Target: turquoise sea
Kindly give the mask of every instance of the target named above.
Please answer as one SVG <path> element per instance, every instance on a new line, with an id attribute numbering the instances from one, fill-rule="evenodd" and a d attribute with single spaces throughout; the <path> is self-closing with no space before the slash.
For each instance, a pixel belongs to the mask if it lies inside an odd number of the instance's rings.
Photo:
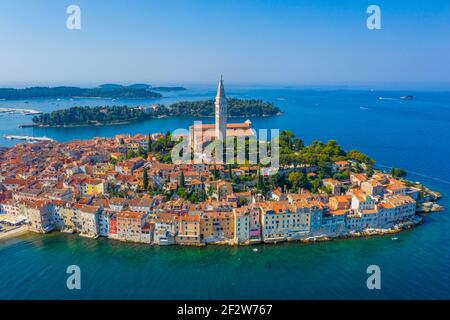
<path id="1" fill-rule="evenodd" d="M 390 236 L 344 240 L 306 245 L 298 244 L 260 245 L 257 252 L 252 251 L 252 247 L 235 248 L 216 246 L 201 248 L 177 247 L 153 247 L 115 242 L 104 239 L 93 241 L 70 235 L 29 235 L 0 242 L 0 299 L 100 299 L 105 298 L 122 299 L 304 299 L 450 299 L 450 200 L 450 92 L 423 90 L 386 90 L 366 88 L 334 87 L 247 87 L 226 85 L 227 96 L 246 98 L 258 98 L 274 102 L 283 110 L 284 114 L 276 117 L 250 119 L 256 129 L 289 129 L 306 141 L 336 139 L 346 149 L 359 149 L 376 159 L 379 166 L 394 166 L 406 169 L 411 180 L 419 181 L 444 194 L 441 203 L 448 209 L 427 217 L 421 226 L 398 235 L 399 240 L 393 241 Z M 63 141 L 127 133 L 163 132 L 186 127 L 195 119 L 187 118 L 162 119 L 118 126 L 53 129 L 18 128 L 19 124 L 31 122 L 30 116 L 12 115 L 0 115 L 0 146 L 11 145 L 16 142 L 3 139 L 4 134 L 47 136 Z M 213 98 L 216 86 L 194 86 L 185 92 L 166 94 L 164 99 L 149 101 L 73 100 L 0 101 L 0 107 L 29 108 L 46 111 L 77 105 L 134 104 L 169 103 L 180 100 Z M 66 268 L 70 265 L 80 265 L 82 276 L 82 290 L 69 291 L 66 287 Z M 366 270 L 369 265 L 379 265 L 381 269 L 381 290 L 368 290 L 366 286 Z M 415 100 L 403 100 L 399 98 L 406 94 L 415 95 Z"/>

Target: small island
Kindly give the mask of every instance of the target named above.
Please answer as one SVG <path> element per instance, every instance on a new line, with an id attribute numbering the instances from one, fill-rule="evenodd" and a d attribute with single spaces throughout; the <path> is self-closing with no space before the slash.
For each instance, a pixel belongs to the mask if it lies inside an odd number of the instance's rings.
<path id="1" fill-rule="evenodd" d="M 281 111 L 275 104 L 261 100 L 256 99 L 244 100 L 245 99 L 230 98 L 228 101 L 228 117 L 260 117 L 280 115 Z M 202 101 L 183 101 L 172 104 L 169 108 L 172 115 L 177 116 L 209 117 L 214 116 L 214 100 L 204 100 Z"/>
<path id="2" fill-rule="evenodd" d="M 184 87 L 153 87 L 147 84 L 134 84 L 127 86 L 116 84 L 104 84 L 94 88 L 84 88 L 68 86 L 48 87 L 31 87 L 22 89 L 8 88 L 0 88 L 0 99 L 5 100 L 41 99 L 59 99 L 82 98 L 97 98 L 120 99 L 154 99 L 162 97 L 161 93 L 155 91 L 165 91 L 163 92 L 186 90 Z"/>
<path id="3" fill-rule="evenodd" d="M 147 107 L 139 106 L 135 107 L 121 106 L 72 107 L 34 116 L 32 120 L 36 127 L 64 127 L 77 126 L 100 125 L 110 125 L 128 123 L 168 117 L 212 117 L 214 114 L 214 104 L 212 100 L 206 101 L 184 101 L 175 103 L 169 106 L 161 105 L 155 105 Z M 272 103 L 267 102 L 260 100 L 229 99 L 228 115 L 232 117 L 258 117 L 279 115 L 281 112 L 279 108 Z"/>

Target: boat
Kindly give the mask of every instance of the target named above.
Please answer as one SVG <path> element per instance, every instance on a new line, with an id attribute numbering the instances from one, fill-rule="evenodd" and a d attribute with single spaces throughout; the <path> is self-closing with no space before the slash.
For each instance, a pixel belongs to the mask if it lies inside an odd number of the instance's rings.
<path id="1" fill-rule="evenodd" d="M 252 250 L 253 252 L 257 252 L 260 251 L 256 248 L 253 248 Z"/>
<path id="2" fill-rule="evenodd" d="M 396 237 L 392 237 L 391 239 L 394 241 L 398 240 L 400 238 Z"/>
<path id="3" fill-rule="evenodd" d="M 401 97 L 399 97 L 403 100 L 413 100 L 414 98 L 414 96 L 412 95 L 406 95 Z"/>

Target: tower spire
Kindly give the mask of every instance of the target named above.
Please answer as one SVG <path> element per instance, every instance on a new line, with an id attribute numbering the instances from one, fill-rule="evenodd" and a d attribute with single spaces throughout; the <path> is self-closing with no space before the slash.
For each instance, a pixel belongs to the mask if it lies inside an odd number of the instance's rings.
<path id="1" fill-rule="evenodd" d="M 223 82 L 223 77 L 221 74 L 220 80 L 218 86 L 217 93 L 215 101 L 215 133 L 216 139 L 221 139 L 219 140 L 225 141 L 226 137 L 227 117 L 227 101 L 225 96 L 225 92 Z"/>
<path id="2" fill-rule="evenodd" d="M 216 98 L 225 98 L 225 92 L 223 82 L 223 77 L 221 74 L 220 80 L 218 86 L 218 88 Z"/>

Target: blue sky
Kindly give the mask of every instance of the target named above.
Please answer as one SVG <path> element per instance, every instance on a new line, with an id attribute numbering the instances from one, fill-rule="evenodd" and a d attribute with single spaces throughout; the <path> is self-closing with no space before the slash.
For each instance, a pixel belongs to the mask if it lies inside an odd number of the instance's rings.
<path id="1" fill-rule="evenodd" d="M 402 1 L 316 0 L 312 1 L 266 0 L 163 0 L 157 1 L 119 0 L 42 0 L 38 1 L 18 0 L 1 0 L 0 5 L 0 85 L 39 84 L 95 84 L 105 82 L 139 82 L 160 83 L 215 82 L 222 72 L 228 83 L 309 84 L 396 83 L 450 83 L 450 1 Z M 366 8 L 371 4 L 380 5 L 382 15 L 382 30 L 367 30 L 366 25 Z M 71 31 L 66 28 L 66 7 L 75 3 L 81 7 L 81 30 Z"/>

